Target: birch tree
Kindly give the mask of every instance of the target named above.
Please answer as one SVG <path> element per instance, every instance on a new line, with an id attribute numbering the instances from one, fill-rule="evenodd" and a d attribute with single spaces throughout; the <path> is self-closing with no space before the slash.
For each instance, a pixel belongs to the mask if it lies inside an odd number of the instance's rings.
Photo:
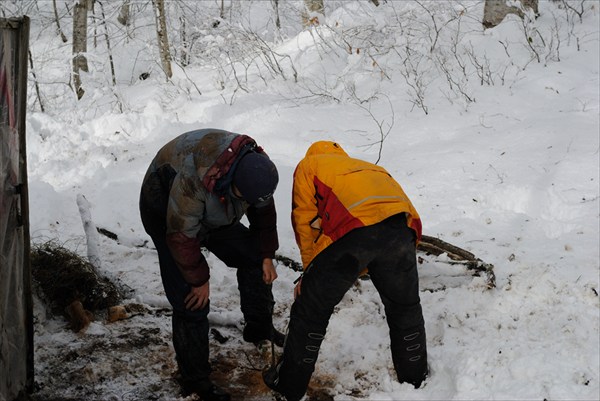
<path id="1" fill-rule="evenodd" d="M 171 57 L 167 32 L 166 20 L 164 4 L 164 0 L 152 0 L 153 7 L 156 21 L 156 28 L 161 64 L 164 72 L 168 80 L 172 77 Z"/>
<path id="2" fill-rule="evenodd" d="M 87 24 L 88 0 L 76 0 L 74 4 L 73 13 L 73 43 L 72 47 L 73 59 L 73 80 L 75 93 L 77 94 L 78 100 L 82 98 L 85 92 L 82 86 L 81 75 L 81 71 L 85 72 L 89 72 L 87 60 L 85 55 L 87 51 Z"/>

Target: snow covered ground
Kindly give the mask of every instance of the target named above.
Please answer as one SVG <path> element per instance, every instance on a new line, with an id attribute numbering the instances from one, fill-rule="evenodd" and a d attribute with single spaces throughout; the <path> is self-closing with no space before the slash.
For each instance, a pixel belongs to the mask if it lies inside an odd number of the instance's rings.
<path id="1" fill-rule="evenodd" d="M 69 49 L 33 16 L 31 45 L 37 77 L 44 82 L 46 113 L 41 112 L 31 85 L 27 127 L 31 231 L 34 244 L 53 240 L 86 256 L 86 238 L 75 198 L 85 195 L 95 224 L 118 235 L 118 242 L 100 235 L 101 272 L 131 288 L 129 302 L 142 305 L 148 312 L 109 325 L 100 315 L 85 333 L 71 333 L 60 316 L 50 316 L 37 298 L 35 305 L 35 377 L 38 400 L 183 400 L 173 379 L 176 368 L 170 338 L 170 316 L 160 279 L 157 257 L 139 220 L 137 205 L 140 182 L 154 153 L 171 138 L 190 129 L 213 127 L 251 135 L 264 147 L 280 169 L 280 185 L 276 193 L 281 254 L 299 260 L 290 221 L 292 172 L 311 142 L 324 139 L 337 141 L 353 156 L 380 163 L 399 181 L 421 215 L 425 233 L 464 248 L 495 267 L 497 287 L 488 291 L 482 279 L 440 257 L 423 255 L 420 274 L 431 374 L 422 390 L 396 382 L 382 304 L 370 281 L 362 281 L 344 297 L 330 323 L 308 396 L 319 399 L 318 388 L 339 400 L 502 399 L 594 400 L 600 398 L 599 301 L 599 12 L 599 2 L 584 2 L 582 19 L 558 3 L 541 0 L 539 18 L 527 24 L 511 15 L 498 27 L 484 31 L 480 24 L 483 6 L 480 2 L 388 2 L 375 9 L 368 1 L 328 1 L 326 24 L 304 31 L 288 28 L 277 42 L 269 41 L 285 74 L 275 74 L 260 60 L 240 60 L 234 76 L 219 46 L 236 39 L 225 34 L 228 21 L 202 37 L 205 54 L 220 55 L 175 71 L 169 84 L 154 61 L 139 56 L 138 50 L 153 51 L 154 37 L 140 28 L 131 40 L 114 44 L 118 86 L 112 87 L 100 61 L 92 56 L 92 71 L 84 76 L 87 93 L 79 103 L 67 89 Z M 253 347 L 241 341 L 242 318 L 234 272 L 211 255 L 211 323 L 228 340 L 221 345 L 214 337 L 210 346 L 216 380 L 240 399 L 270 399 L 259 375 L 265 361 Z M 286 328 L 297 273 L 280 264 L 274 286 L 276 327 Z M 257 32 L 271 11 L 269 2 L 247 1 L 230 6 L 241 15 L 251 15 Z M 135 79 L 144 70 L 152 72 L 148 80 Z"/>

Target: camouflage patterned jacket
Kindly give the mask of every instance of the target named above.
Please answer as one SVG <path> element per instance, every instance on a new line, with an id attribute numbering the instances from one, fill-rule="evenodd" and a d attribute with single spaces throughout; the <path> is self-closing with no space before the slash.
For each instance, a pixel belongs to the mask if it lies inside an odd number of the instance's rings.
<path id="1" fill-rule="evenodd" d="M 250 223 L 250 229 L 259 236 L 261 247 L 260 251 L 263 258 L 273 258 L 278 245 L 275 204 L 272 198 L 266 205 L 255 207 L 233 196 L 231 192 L 232 173 L 240 157 L 250 151 L 264 152 L 249 136 L 213 129 L 201 129 L 182 134 L 162 147 L 149 166 L 142 185 L 140 200 L 140 210 L 145 229 L 153 237 L 166 237 L 166 241 L 174 259 L 187 282 L 195 287 L 204 284 L 209 278 L 209 267 L 200 250 L 206 235 L 212 230 L 236 223 L 246 214 Z"/>

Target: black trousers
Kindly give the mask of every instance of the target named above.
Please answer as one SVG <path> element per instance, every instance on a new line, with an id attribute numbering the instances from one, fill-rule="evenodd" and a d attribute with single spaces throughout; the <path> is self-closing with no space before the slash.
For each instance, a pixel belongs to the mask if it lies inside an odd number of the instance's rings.
<path id="1" fill-rule="evenodd" d="M 210 371 L 208 343 L 208 316 L 210 305 L 196 311 L 186 310 L 184 300 L 191 288 L 181 274 L 166 243 L 165 235 L 155 235 L 152 238 L 158 253 L 162 282 L 168 299 L 173 308 L 173 343 L 180 372 L 184 382 L 193 382 L 208 378 Z M 237 268 L 237 277 L 241 308 L 246 323 L 252 323 L 270 332 L 272 324 L 272 310 L 274 303 L 271 285 L 265 284 L 262 278 L 262 258 L 260 257 L 258 239 L 241 222 L 231 226 L 216 230 L 210 234 L 203 245 L 228 266 Z"/>
<path id="2" fill-rule="evenodd" d="M 330 318 L 335 307 L 355 282 L 364 268 L 368 268 L 370 277 L 382 300 L 390 333 L 392 360 L 400 382 L 408 382 L 419 386 L 427 373 L 427 359 L 425 330 L 419 295 L 419 287 L 416 258 L 415 233 L 407 227 L 405 214 L 398 214 L 374 225 L 353 230 L 320 253 L 313 261 L 303 276 L 300 294 L 292 306 L 283 355 L 278 364 L 278 375 L 277 388 L 290 401 L 299 400 L 306 392 Z"/>

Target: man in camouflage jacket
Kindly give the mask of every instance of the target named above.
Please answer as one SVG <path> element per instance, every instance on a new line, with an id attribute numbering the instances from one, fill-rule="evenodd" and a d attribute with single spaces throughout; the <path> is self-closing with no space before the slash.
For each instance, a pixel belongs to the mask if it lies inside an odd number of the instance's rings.
<path id="1" fill-rule="evenodd" d="M 173 341 L 184 393 L 199 393 L 203 400 L 229 400 L 229 395 L 211 382 L 208 345 L 209 282 L 210 268 L 200 248 L 205 248 L 229 266 L 236 267 L 241 308 L 246 323 L 243 334 L 244 340 L 256 343 L 267 338 L 282 347 L 284 337 L 272 326 L 272 310 L 274 303 L 271 286 L 277 275 L 272 259 L 278 246 L 275 203 L 272 197 L 278 182 L 277 168 L 254 140 L 248 136 L 215 129 L 201 129 L 182 134 L 163 146 L 152 161 L 143 180 L 140 198 L 140 211 L 145 230 L 151 237 L 157 249 L 162 279 L 166 295 L 173 308 Z M 249 229 L 239 222 L 244 215 L 249 219 Z"/>

